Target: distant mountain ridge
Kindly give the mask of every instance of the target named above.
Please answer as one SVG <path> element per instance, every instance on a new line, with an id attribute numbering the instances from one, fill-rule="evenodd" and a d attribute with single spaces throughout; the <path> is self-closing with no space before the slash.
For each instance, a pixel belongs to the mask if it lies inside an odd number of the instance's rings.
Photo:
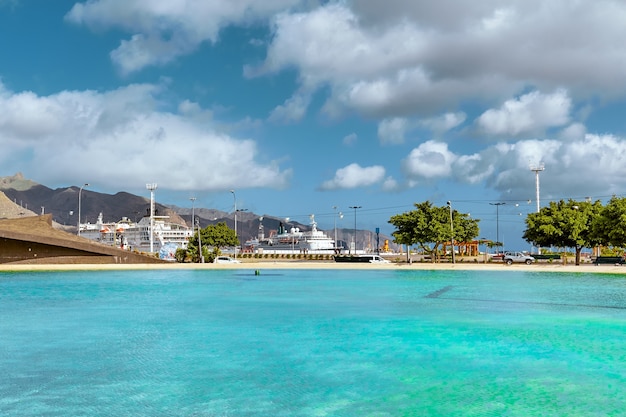
<path id="1" fill-rule="evenodd" d="M 68 231 L 76 232 L 78 221 L 78 201 L 80 192 L 81 218 L 82 223 L 95 223 L 102 212 L 104 222 L 115 222 L 125 218 L 135 221 L 149 215 L 150 199 L 125 192 L 119 192 L 113 195 L 96 192 L 83 187 L 82 193 L 79 187 L 74 186 L 53 189 L 24 178 L 23 174 L 19 173 L 12 176 L 0 177 L 0 193 L 3 197 L 0 201 L 5 203 L 0 208 L 0 218 L 13 218 L 25 215 L 52 214 L 53 221 Z M 234 214 L 213 209 L 203 208 L 194 208 L 194 214 L 202 227 L 224 221 L 229 227 L 234 228 Z M 155 202 L 156 215 L 168 215 L 171 222 L 191 226 L 191 208 L 184 208 Z M 237 230 L 242 242 L 256 236 L 259 228 L 258 215 L 250 212 L 239 212 Z M 267 231 L 278 229 L 281 219 L 266 215 L 263 224 Z M 299 227 L 303 230 L 308 230 L 308 226 L 296 223 L 294 227 Z"/>
<path id="2" fill-rule="evenodd" d="M 58 223 L 56 227 L 75 233 L 78 222 L 78 203 L 80 188 L 75 186 L 53 189 L 24 178 L 20 172 L 12 176 L 0 177 L 0 212 L 0 218 L 12 218 L 24 215 L 52 214 L 53 222 Z M 150 199 L 125 192 L 119 192 L 113 195 L 96 192 L 83 187 L 81 194 L 81 223 L 95 223 L 102 212 L 104 222 L 116 222 L 125 217 L 137 222 L 141 217 L 149 215 Z M 250 212 L 240 212 L 237 216 L 237 231 L 242 243 L 258 235 L 260 228 L 260 216 L 264 217 L 262 224 L 266 236 L 277 230 L 284 219 L 266 214 L 260 215 Z M 234 214 L 213 209 L 196 207 L 193 214 L 198 218 L 201 227 L 221 222 L 226 223 L 229 227 L 234 228 Z M 171 222 L 191 226 L 191 208 L 183 208 L 172 205 L 166 205 L 155 202 L 156 214 L 169 216 Z M 357 248 L 375 246 L 375 234 L 369 231 L 357 230 Z M 337 228 L 337 237 L 340 243 L 350 241 L 354 233 L 353 229 L 341 229 Z M 304 231 L 310 230 L 310 225 L 291 221 L 288 227 L 296 227 Z M 380 246 L 389 237 L 380 235 Z M 325 230 L 329 236 L 334 237 L 334 230 Z M 2 192 L 7 198 L 2 198 Z M 2 208 L 6 205 L 7 209 Z"/>
<path id="3" fill-rule="evenodd" d="M 22 191 L 27 190 L 34 186 L 38 184 L 33 181 L 24 178 L 23 173 L 16 173 L 14 176 L 0 177 L 0 190 L 11 189 Z"/>

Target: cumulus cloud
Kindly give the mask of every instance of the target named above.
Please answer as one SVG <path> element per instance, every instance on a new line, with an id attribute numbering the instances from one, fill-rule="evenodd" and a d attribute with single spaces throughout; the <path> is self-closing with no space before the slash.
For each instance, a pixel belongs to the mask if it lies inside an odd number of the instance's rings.
<path id="1" fill-rule="evenodd" d="M 122 40 L 119 47 L 111 52 L 111 58 L 124 74 L 137 71 L 147 66 L 165 64 L 182 55 L 192 52 L 203 42 L 217 42 L 220 30 L 232 24 L 245 24 L 258 21 L 264 21 L 277 12 L 286 10 L 299 4 L 301 0 L 266 0 L 261 2 L 253 0 L 234 0 L 230 1 L 208 0 L 170 1 L 116 0 L 93 0 L 82 3 L 76 3 L 66 15 L 68 21 L 98 30 L 112 28 L 116 28 L 132 34 L 129 39 Z"/>
<path id="2" fill-rule="evenodd" d="M 305 93 L 297 93 L 283 103 L 285 104 L 276 107 L 272 112 L 269 118 L 269 121 L 283 123 L 292 123 L 300 121 L 305 115 L 311 99 L 309 95 Z"/>
<path id="3" fill-rule="evenodd" d="M 282 169 L 273 161 L 259 162 L 256 142 L 250 139 L 241 139 L 219 132 L 210 122 L 210 117 L 194 117 L 203 112 L 192 102 L 181 102 L 182 113 L 174 114 L 159 109 L 159 97 L 163 87 L 147 84 L 131 85 L 103 93 L 92 91 L 66 91 L 48 96 L 39 96 L 30 92 L 13 93 L 0 84 L 0 145 L 4 150 L 0 160 L 7 169 L 18 155 L 23 159 L 19 162 L 33 167 L 31 175 L 48 178 L 52 181 L 72 183 L 78 178 L 88 178 L 92 182 L 118 189 L 121 184 L 128 185 L 157 180 L 161 188 L 205 190 L 220 190 L 239 186 L 280 188 L 287 185 L 291 171 Z"/>
<path id="4" fill-rule="evenodd" d="M 324 182 L 319 188 L 323 190 L 328 190 L 347 189 L 371 186 L 379 183 L 385 179 L 385 171 L 384 167 L 380 166 L 361 167 L 359 164 L 354 163 L 337 170 L 333 179 Z"/>
<path id="5" fill-rule="evenodd" d="M 537 91 L 526 94 L 516 99 L 506 101 L 500 109 L 491 109 L 485 112 L 478 118 L 477 123 L 482 131 L 490 135 L 499 135 L 516 136 L 536 132 L 541 132 L 548 128 L 562 126 L 568 123 L 572 104 L 567 92 L 563 90 L 559 90 L 552 94 L 543 94 Z"/>
<path id="6" fill-rule="evenodd" d="M 400 186 L 397 180 L 396 180 L 392 177 L 387 177 L 384 181 L 382 185 L 383 192 L 384 191 L 389 192 L 398 191 L 400 188 Z"/>
<path id="7" fill-rule="evenodd" d="M 248 40 L 268 50 L 260 62 L 250 62 L 243 72 L 247 77 L 261 77 L 288 71 L 297 73 L 297 85 L 284 102 L 275 104 L 269 117 L 272 122 L 293 123 L 302 120 L 319 99 L 324 114 L 333 117 L 361 115 L 378 124 L 378 138 L 385 144 L 403 144 L 412 129 L 430 129 L 436 138 L 416 146 L 400 164 L 409 185 L 442 178 L 473 184 L 483 182 L 504 193 L 525 193 L 534 187 L 528 164 L 542 162 L 547 165 L 541 189 L 560 195 L 570 191 L 588 194 L 603 183 L 616 190 L 623 186 L 624 139 L 613 135 L 591 135 L 581 121 L 594 110 L 594 103 L 622 99 L 626 91 L 626 61 L 621 53 L 626 32 L 626 3 L 614 0 L 586 2 L 555 0 L 548 2 L 522 0 L 463 2 L 444 0 L 433 2 L 390 0 L 382 3 L 369 0 L 334 1 L 280 0 L 187 1 L 94 0 L 74 4 L 66 20 L 96 30 L 110 30 L 125 34 L 110 56 L 122 72 L 130 73 L 152 65 L 163 65 L 192 52 L 203 42 L 219 42 L 219 32 L 227 26 L 269 22 L 269 38 Z M 285 184 L 290 173 L 270 162 L 258 162 L 256 142 L 222 135 L 212 122 L 212 114 L 191 102 L 182 102 L 176 115 L 158 109 L 159 85 L 135 85 L 108 92 L 66 92 L 44 97 L 32 93 L 0 91 L 2 144 L 39 162 L 55 143 L 62 148 L 70 144 L 74 152 L 102 153 L 109 161 L 115 153 L 108 148 L 131 148 L 130 156 L 120 153 L 125 162 L 112 164 L 117 174 L 132 163 L 147 173 L 148 160 L 161 161 L 173 173 L 202 169 L 197 155 L 206 149 L 221 149 L 214 165 L 226 172 L 210 172 L 217 185 L 243 174 L 226 168 L 223 161 L 230 158 L 259 170 L 258 184 Z M 489 108 L 473 121 L 483 135 L 525 141 L 500 142 L 466 154 L 441 139 L 444 133 L 463 125 L 478 107 Z M 348 188 L 380 184 L 387 190 L 398 185 L 380 166 L 367 168 L 354 163 L 337 171 L 334 178 L 322 184 L 324 189 Z M 183 162 L 176 166 L 157 153 L 175 144 Z M 185 139 L 200 151 L 182 155 Z M 603 175 L 591 172 L 592 164 L 602 164 Z M 191 179 L 173 176 L 186 187 Z M 357 136 L 348 135 L 343 142 L 352 142 Z M 10 161 L 10 152 L 0 158 Z"/>
<path id="8" fill-rule="evenodd" d="M 397 145 L 405 142 L 407 134 L 411 131 L 420 128 L 429 130 L 437 137 L 444 135 L 447 132 L 461 125 L 465 122 L 466 116 L 464 112 L 450 113 L 449 112 L 432 118 L 412 119 L 401 117 L 386 118 L 379 122 L 378 129 L 378 134 L 381 144 L 393 144 Z"/>
<path id="9" fill-rule="evenodd" d="M 437 136 L 441 135 L 448 131 L 457 127 L 465 122 L 466 118 L 466 114 L 463 112 L 457 112 L 455 113 L 446 113 L 442 115 L 436 117 L 423 119 L 419 123 L 420 126 L 427 128 L 433 132 Z"/>
<path id="10" fill-rule="evenodd" d="M 390 119 L 385 119 L 380 122 L 378 126 L 378 136 L 382 144 L 400 144 L 405 142 L 405 133 L 410 127 L 409 121 L 405 118 L 392 118 Z"/>
<path id="11" fill-rule="evenodd" d="M 535 176 L 530 167 L 544 164 L 545 170 L 540 175 L 541 193 L 544 198 L 563 198 L 567 197 L 580 198 L 587 196 L 605 196 L 611 193 L 622 193 L 626 184 L 625 176 L 626 172 L 626 140 L 612 135 L 587 134 L 580 138 L 566 143 L 559 140 L 543 139 L 524 140 L 513 144 L 494 146 L 480 153 L 484 165 L 494 167 L 493 172 L 486 181 L 494 188 L 503 194 L 522 199 L 533 198 L 535 191 Z M 602 174 L 598 175 L 597 167 L 602 167 Z"/>
<path id="12" fill-rule="evenodd" d="M 260 63 L 247 65 L 246 74 L 254 76 L 296 69 L 302 87 L 313 93 L 314 89 L 328 88 L 329 93 L 323 110 L 332 117 L 354 111 L 381 118 L 406 117 L 428 117 L 448 111 L 464 100 L 499 102 L 530 87 L 549 92 L 563 86 L 576 97 L 595 96 L 618 97 L 626 93 L 626 63 L 619 52 L 626 33 L 626 3 L 610 0 L 583 2 L 555 0 L 548 3 L 522 0 L 468 2 L 463 4 L 450 0 L 434 2 L 412 2 L 397 0 L 380 3 L 364 0 L 345 2 L 324 2 L 301 0 L 231 0 L 150 1 L 132 0 L 94 0 L 75 4 L 65 17 L 68 21 L 97 30 L 116 29 L 128 34 L 110 56 L 123 73 L 130 73 L 152 65 L 163 65 L 192 52 L 203 42 L 218 42 L 221 29 L 233 25 L 269 24 L 272 35 L 268 44 L 251 39 L 256 44 L 267 45 L 266 58 Z M 295 97 L 276 110 L 277 117 L 298 118 L 307 108 L 294 102 L 302 97 Z M 501 121 L 510 131 L 526 128 Z M 581 31 L 584 27 L 595 28 L 592 32 Z"/>
<path id="13" fill-rule="evenodd" d="M 605 0 L 591 3 L 560 0 L 548 3 L 511 0 L 506 2 L 484 1 L 460 5 L 456 2 L 409 2 L 398 0 L 377 4 L 371 1 L 357 0 L 352 2 L 330 3 L 306 12 L 280 14 L 274 20 L 273 35 L 266 57 L 257 74 L 297 68 L 302 84 L 330 87 L 331 94 L 325 106 L 327 112 L 335 115 L 353 110 L 383 118 L 411 115 L 429 116 L 465 100 L 497 101 L 531 87 L 548 92 L 563 87 L 578 97 L 600 94 L 610 98 L 623 95 L 626 90 L 626 61 L 613 51 L 621 50 L 621 40 L 625 34 L 626 4 Z M 581 31 L 580 27 L 595 27 L 593 33 Z"/>
<path id="14" fill-rule="evenodd" d="M 587 134 L 565 141 L 554 139 L 532 139 L 509 143 L 501 142 L 490 146 L 476 153 L 464 154 L 452 152 L 445 143 L 430 141 L 422 144 L 411 151 L 409 155 L 402 163 L 403 172 L 408 184 L 415 186 L 435 179 L 446 179 L 471 185 L 483 183 L 505 195 L 510 198 L 523 200 L 535 198 L 535 175 L 530 168 L 543 164 L 545 168 L 541 175 L 541 191 L 544 198 L 581 198 L 589 196 L 605 197 L 613 193 L 621 195 L 626 187 L 626 139 L 612 135 Z M 598 175 L 597 167 L 602 167 L 602 175 Z"/>
<path id="15" fill-rule="evenodd" d="M 579 140 L 583 138 L 587 132 L 587 129 L 585 125 L 581 123 L 573 123 L 563 129 L 560 133 L 560 137 L 564 140 Z"/>
<path id="16" fill-rule="evenodd" d="M 402 161 L 402 165 L 403 171 L 406 177 L 412 180 L 428 180 L 438 178 L 444 178 L 450 176 L 452 172 L 452 164 L 457 159 L 457 155 L 450 151 L 446 143 L 433 141 L 427 141 L 411 151 L 407 158 Z"/>

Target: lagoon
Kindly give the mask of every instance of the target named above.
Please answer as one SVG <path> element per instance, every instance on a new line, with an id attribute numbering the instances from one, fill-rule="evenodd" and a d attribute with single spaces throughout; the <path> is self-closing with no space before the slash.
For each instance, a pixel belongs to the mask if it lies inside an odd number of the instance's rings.
<path id="1" fill-rule="evenodd" d="M 626 406 L 626 343 L 626 280 L 623 275 L 518 271 L 341 270 L 265 269 L 257 276 L 252 269 L 219 270 L 0 272 L 0 416 L 381 416 L 561 416 L 620 415 Z"/>

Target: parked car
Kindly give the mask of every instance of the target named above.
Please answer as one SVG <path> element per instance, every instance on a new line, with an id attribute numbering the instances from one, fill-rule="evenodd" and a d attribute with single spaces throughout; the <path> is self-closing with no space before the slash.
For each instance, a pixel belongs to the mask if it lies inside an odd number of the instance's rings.
<path id="1" fill-rule="evenodd" d="M 535 260 L 535 258 L 529 255 L 525 254 L 521 252 L 505 252 L 504 257 L 503 255 L 503 260 L 506 264 L 510 265 L 515 262 L 518 263 L 524 263 L 528 265 L 532 264 Z"/>
<path id="2" fill-rule="evenodd" d="M 214 263 L 241 263 L 239 260 L 232 258 L 228 256 L 219 256 L 215 258 Z"/>
<path id="3" fill-rule="evenodd" d="M 390 261 L 378 255 L 372 255 L 371 260 L 370 258 L 369 263 L 390 263 Z"/>

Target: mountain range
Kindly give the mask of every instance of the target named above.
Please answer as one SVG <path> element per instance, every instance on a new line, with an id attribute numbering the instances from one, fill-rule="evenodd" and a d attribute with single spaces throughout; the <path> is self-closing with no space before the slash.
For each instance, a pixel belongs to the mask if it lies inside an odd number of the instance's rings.
<path id="1" fill-rule="evenodd" d="M 11 218 L 44 214 L 52 214 L 54 227 L 72 233 L 76 233 L 78 222 L 79 198 L 80 194 L 80 215 L 82 223 L 95 223 L 102 212 L 104 222 L 115 222 L 125 218 L 136 221 L 145 216 L 149 216 L 150 199 L 125 192 L 113 194 L 100 193 L 74 186 L 63 188 L 52 189 L 25 178 L 20 172 L 12 176 L 0 177 L 0 218 Z M 237 216 L 237 231 L 242 243 L 258 235 L 261 215 L 250 212 L 239 212 Z M 234 214 L 208 208 L 194 208 L 194 214 L 201 227 L 222 222 L 234 229 Z M 170 222 L 191 226 L 192 209 L 166 205 L 155 202 L 155 214 L 169 216 Z M 357 248 L 367 247 L 375 249 L 376 243 L 375 233 L 363 230 L 356 230 Z M 285 220 L 274 216 L 263 214 L 262 224 L 266 235 L 279 228 L 279 224 Z M 337 228 L 338 243 L 347 247 L 346 242 L 351 240 L 355 230 Z M 290 221 L 289 226 L 305 231 L 310 230 L 310 226 Z M 391 242 L 391 237 L 380 235 L 380 246 L 386 238 Z M 328 236 L 333 236 L 335 231 L 327 231 Z"/>

